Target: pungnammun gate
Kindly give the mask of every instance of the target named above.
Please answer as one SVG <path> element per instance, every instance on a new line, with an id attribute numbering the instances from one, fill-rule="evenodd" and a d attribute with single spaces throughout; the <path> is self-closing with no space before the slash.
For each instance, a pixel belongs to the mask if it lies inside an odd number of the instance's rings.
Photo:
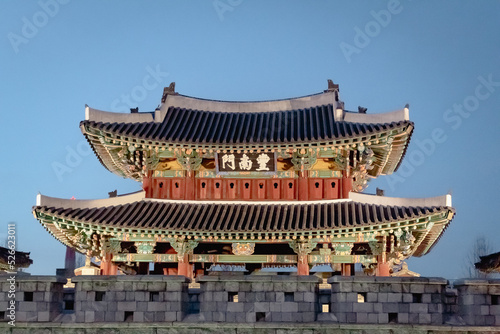
<path id="1" fill-rule="evenodd" d="M 346 110 L 339 96 L 339 87 L 329 79 L 327 90 L 321 93 L 292 99 L 257 102 L 235 102 L 208 100 L 181 95 L 175 91 L 174 83 L 165 89 L 159 107 L 153 112 L 141 112 L 132 108 L 130 113 L 105 112 L 87 107 L 80 128 L 102 165 L 114 174 L 142 183 L 142 190 L 136 193 L 95 200 L 71 200 L 38 195 L 33 213 L 47 231 L 65 245 L 94 259 L 101 267 L 86 265 L 102 275 L 139 274 L 182 275 L 193 278 L 216 271 L 273 272 L 306 275 L 312 272 L 327 272 L 331 274 L 353 275 L 355 264 L 360 264 L 368 275 L 387 276 L 399 274 L 406 258 L 426 255 L 438 241 L 454 215 L 450 195 L 419 200 L 362 194 L 370 179 L 395 172 L 404 158 L 414 127 L 409 118 L 409 106 L 388 113 L 369 114 L 360 106 L 356 112 Z"/>

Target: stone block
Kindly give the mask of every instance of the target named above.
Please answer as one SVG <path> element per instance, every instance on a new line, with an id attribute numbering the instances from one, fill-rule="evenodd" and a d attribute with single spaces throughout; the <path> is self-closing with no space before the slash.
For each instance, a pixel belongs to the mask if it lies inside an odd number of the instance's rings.
<path id="1" fill-rule="evenodd" d="M 422 304 L 418 303 L 420 304 L 410 304 L 410 313 L 423 313 L 427 314 L 429 312 L 428 308 L 428 304 Z"/>
<path id="2" fill-rule="evenodd" d="M 283 302 L 282 307 L 282 311 L 285 312 L 289 312 L 294 313 L 298 312 L 298 304 L 295 302 Z"/>
<path id="3" fill-rule="evenodd" d="M 304 301 L 304 293 L 306 292 L 295 292 L 293 297 L 293 301 L 297 302 L 301 302 Z"/>
<path id="4" fill-rule="evenodd" d="M 141 312 L 143 315 L 143 322 L 154 322 L 155 320 L 155 312 Z M 134 316 L 134 320 L 135 322 L 135 318 Z M 137 311 L 136 313 L 138 313 Z"/>
<path id="5" fill-rule="evenodd" d="M 425 292 L 425 288 L 424 285 L 420 284 L 413 284 L 411 285 L 410 286 L 410 292 L 413 293 L 423 293 Z"/>
<path id="6" fill-rule="evenodd" d="M 364 324 L 368 323 L 368 313 L 362 312 L 357 312 L 356 315 L 356 323 L 360 324 Z"/>
<path id="7" fill-rule="evenodd" d="M 390 303 L 397 303 L 402 302 L 402 294 L 400 293 L 388 293 L 387 296 L 387 301 Z"/>
<path id="8" fill-rule="evenodd" d="M 442 313 L 443 311 L 443 304 L 439 303 L 430 303 L 432 304 L 428 304 L 428 309 L 429 313 Z"/>
<path id="9" fill-rule="evenodd" d="M 36 322 L 37 320 L 37 316 L 38 316 L 37 312 L 17 311 L 16 314 L 16 321 L 21 322 Z"/>
<path id="10" fill-rule="evenodd" d="M 349 312 L 344 314 L 346 314 L 346 322 L 349 323 L 356 323 L 356 313 Z"/>
<path id="11" fill-rule="evenodd" d="M 227 292 L 221 291 L 216 291 L 218 292 L 213 292 L 212 299 L 213 301 L 217 302 L 228 301 L 228 296 Z"/>
<path id="12" fill-rule="evenodd" d="M 165 282 L 148 282 L 147 285 L 147 291 L 151 291 L 155 292 L 164 291 L 166 290 L 166 286 Z"/>
<path id="13" fill-rule="evenodd" d="M 315 321 L 316 319 L 316 313 L 311 311 L 312 312 L 303 312 L 301 313 L 302 317 L 302 322 L 307 323 L 311 323 Z"/>
<path id="14" fill-rule="evenodd" d="M 231 313 L 236 312 L 244 312 L 244 303 L 238 302 L 228 302 L 227 305 L 227 312 Z"/>
<path id="15" fill-rule="evenodd" d="M 135 291 L 134 295 L 134 299 L 136 302 L 149 301 L 149 292 L 143 291 Z"/>
<path id="16" fill-rule="evenodd" d="M 250 323 L 255 323 L 256 321 L 256 313 L 254 312 L 247 312 L 249 313 L 245 313 L 245 322 Z"/>
<path id="17" fill-rule="evenodd" d="M 120 311 L 135 311 L 136 309 L 136 302 L 132 301 L 121 301 L 117 303 L 117 310 Z"/>
<path id="18" fill-rule="evenodd" d="M 378 302 L 380 303 L 384 303 L 388 302 L 388 293 L 379 293 L 378 296 Z"/>
<path id="19" fill-rule="evenodd" d="M 443 323 L 443 316 L 442 314 L 434 313 L 432 314 L 431 315 L 431 324 L 434 325 L 442 325 Z"/>
<path id="20" fill-rule="evenodd" d="M 374 311 L 373 304 L 374 303 L 357 303 L 353 304 L 353 312 L 358 312 L 371 313 Z"/>
<path id="21" fill-rule="evenodd" d="M 254 294 L 255 298 L 255 302 L 262 302 L 266 301 L 266 293 L 264 292 L 255 292 Z"/>
<path id="22" fill-rule="evenodd" d="M 386 313 L 395 313 L 399 312 L 399 304 L 397 303 L 386 303 L 382 304 L 382 311 Z"/>
<path id="23" fill-rule="evenodd" d="M 283 282 L 283 291 L 286 292 L 293 292 L 297 291 L 297 283 L 295 282 Z"/>
<path id="24" fill-rule="evenodd" d="M 37 321 L 40 322 L 49 322 L 51 320 L 50 317 L 50 312 L 48 311 L 44 311 L 42 312 L 38 312 L 37 317 Z"/>
<path id="25" fill-rule="evenodd" d="M 276 299 L 276 293 L 274 292 L 267 292 L 265 293 L 265 297 L 266 299 L 264 300 L 271 302 L 271 301 L 275 301 Z"/>
<path id="26" fill-rule="evenodd" d="M 269 312 L 270 310 L 270 303 L 268 302 L 256 302 L 254 305 L 255 309 L 254 307 L 255 312 Z"/>
<path id="27" fill-rule="evenodd" d="M 378 319 L 377 319 L 378 324 L 387 324 L 388 322 L 388 314 L 386 313 L 380 313 L 382 314 L 378 314 Z"/>
<path id="28" fill-rule="evenodd" d="M 369 313 L 368 316 L 367 323 L 370 324 L 377 324 L 378 322 L 378 314 L 376 313 Z"/>
<path id="29" fill-rule="evenodd" d="M 473 299 L 474 301 L 474 305 L 479 305 L 486 304 L 486 295 L 482 295 L 476 294 L 478 295 L 474 295 Z"/>
<path id="30" fill-rule="evenodd" d="M 19 305 L 17 308 L 18 311 L 29 312 L 33 312 L 37 311 L 36 304 L 35 302 L 25 302 L 21 301 L 20 303 L 19 301 Z"/>
<path id="31" fill-rule="evenodd" d="M 269 303 L 270 307 L 270 311 L 273 312 L 281 312 L 282 310 L 282 302 L 271 302 Z"/>
<path id="32" fill-rule="evenodd" d="M 419 315 L 419 319 L 418 323 L 421 324 L 431 324 L 431 315 L 427 313 L 420 313 Z"/>
<path id="33" fill-rule="evenodd" d="M 85 311 L 85 322 L 87 323 L 91 323 L 95 322 L 95 312 L 93 311 Z"/>
<path id="34" fill-rule="evenodd" d="M 315 303 L 298 302 L 298 310 L 300 313 L 305 312 L 315 311 Z"/>
<path id="35" fill-rule="evenodd" d="M 344 302 L 342 303 L 333 303 L 331 304 L 331 308 L 332 312 L 337 313 L 343 312 L 341 313 L 349 312 L 353 312 L 353 303 L 350 303 Z"/>
<path id="36" fill-rule="evenodd" d="M 85 320 L 85 312 L 75 312 L 75 322 L 78 323 L 83 323 Z"/>
<path id="37" fill-rule="evenodd" d="M 398 324 L 407 324 L 409 321 L 409 314 L 405 312 L 399 312 L 398 315 Z"/>
<path id="38" fill-rule="evenodd" d="M 315 302 L 316 300 L 316 293 L 312 292 L 304 292 L 304 302 Z"/>
<path id="39" fill-rule="evenodd" d="M 115 322 L 115 312 L 107 311 L 108 312 L 104 312 L 104 321 L 107 322 Z"/>
<path id="40" fill-rule="evenodd" d="M 168 312 L 164 312 L 164 321 L 169 322 L 177 321 L 177 312 L 173 311 L 166 311 Z"/>
<path id="41" fill-rule="evenodd" d="M 377 293 L 369 292 L 366 294 L 366 300 L 364 301 L 372 303 L 377 302 L 378 302 L 378 295 Z"/>
<path id="42" fill-rule="evenodd" d="M 444 287 L 440 285 L 434 284 L 430 284 L 432 285 L 425 285 L 424 288 L 424 293 L 441 293 L 441 292 Z"/>
<path id="43" fill-rule="evenodd" d="M 382 313 L 383 311 L 383 304 L 381 303 L 374 303 L 373 307 L 374 309 L 374 313 Z"/>

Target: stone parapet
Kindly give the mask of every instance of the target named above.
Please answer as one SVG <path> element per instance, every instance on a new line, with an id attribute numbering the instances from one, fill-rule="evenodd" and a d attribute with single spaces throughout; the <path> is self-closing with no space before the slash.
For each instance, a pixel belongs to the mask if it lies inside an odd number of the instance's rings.
<path id="1" fill-rule="evenodd" d="M 334 276 L 327 281 L 332 285 L 331 304 L 331 311 L 340 323 L 377 324 L 397 323 L 402 324 L 419 324 L 426 325 L 443 323 L 444 301 L 444 293 L 448 281 L 442 278 L 384 277 L 352 277 Z"/>
<path id="2" fill-rule="evenodd" d="M 201 288 L 200 295 L 200 320 L 212 322 L 236 322 L 243 323 L 266 322 L 315 322 L 318 311 L 318 288 L 320 279 L 314 276 L 273 276 L 269 275 L 243 276 L 205 276 L 198 279 Z"/>
<path id="3" fill-rule="evenodd" d="M 16 275 L 14 280 L 8 281 L 9 276 L 2 276 L 0 299 L 0 312 L 4 312 L 4 319 L 9 320 L 7 317 L 10 311 L 7 311 L 11 300 L 15 300 L 15 320 L 18 322 L 48 322 L 52 321 L 61 314 L 62 310 L 63 292 L 63 287 L 66 282 L 66 279 L 54 276 L 42 276 Z M 11 282 L 15 282 L 15 298 L 11 298 Z"/>
<path id="4" fill-rule="evenodd" d="M 189 299 L 188 290 L 189 279 L 183 276 L 79 276 L 72 279 L 75 284 L 75 310 L 76 322 L 149 322 L 182 321 L 188 310 Z"/>
<path id="5" fill-rule="evenodd" d="M 454 285 L 457 290 L 457 302 L 458 314 L 464 321 L 466 325 L 489 326 L 500 326 L 500 280 L 465 279 L 462 279 L 455 282 Z"/>
<path id="6" fill-rule="evenodd" d="M 16 324 L 29 324 L 44 326 L 49 323 L 78 324 L 85 326 L 95 322 L 110 327 L 120 323 L 145 324 L 174 323 L 181 327 L 190 323 L 210 323 L 222 326 L 232 323 L 249 326 L 266 324 L 272 326 L 281 323 L 314 324 L 315 328 L 331 328 L 344 325 L 355 326 L 418 326 L 442 328 L 454 328 L 500 326 L 500 280 L 458 280 L 451 288 L 445 279 L 435 278 L 334 276 L 327 281 L 331 285 L 320 284 L 321 280 L 315 276 L 273 275 L 222 275 L 198 277 L 196 288 L 189 288 L 190 280 L 182 276 L 80 276 L 72 278 L 74 289 L 64 289 L 65 279 L 52 276 L 16 276 L 15 280 L 8 280 L 9 276 L 5 276 L 1 284 L 0 309 L 4 322 L 9 321 L 7 309 L 10 303 L 9 291 L 15 286 Z"/>

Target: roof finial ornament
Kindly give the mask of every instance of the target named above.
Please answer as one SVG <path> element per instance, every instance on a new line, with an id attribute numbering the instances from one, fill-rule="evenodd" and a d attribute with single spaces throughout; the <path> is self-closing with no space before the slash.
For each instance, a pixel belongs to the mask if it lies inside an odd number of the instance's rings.
<path id="1" fill-rule="evenodd" d="M 169 86 L 164 88 L 162 99 L 162 103 L 165 102 L 166 99 L 169 94 L 172 95 L 177 95 L 177 93 L 175 91 L 175 82 L 171 82 Z"/>
<path id="2" fill-rule="evenodd" d="M 338 84 L 334 84 L 332 80 L 331 79 L 327 79 L 328 85 L 328 89 L 323 92 L 335 92 L 335 101 L 339 101 L 339 86 Z"/>
<path id="3" fill-rule="evenodd" d="M 409 107 L 410 107 L 408 103 L 405 105 L 405 108 L 409 109 Z"/>
<path id="4" fill-rule="evenodd" d="M 365 107 L 358 106 L 358 113 L 362 114 L 366 114 L 367 108 Z"/>

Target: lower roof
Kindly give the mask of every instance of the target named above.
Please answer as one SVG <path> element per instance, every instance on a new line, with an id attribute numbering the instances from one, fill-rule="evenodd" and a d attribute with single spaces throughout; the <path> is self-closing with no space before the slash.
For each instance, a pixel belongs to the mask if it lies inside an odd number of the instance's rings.
<path id="1" fill-rule="evenodd" d="M 216 233 L 227 236 L 253 233 L 314 235 L 319 232 L 350 231 L 366 228 L 375 231 L 382 227 L 388 229 L 395 223 L 414 221 L 429 222 L 431 218 L 439 221 L 437 233 L 426 233 L 432 236 L 425 241 L 426 246 L 421 249 L 422 254 L 426 253 L 442 233 L 454 214 L 454 210 L 450 205 L 449 195 L 425 201 L 420 200 L 423 206 L 410 204 L 399 199 L 398 205 L 380 205 L 380 196 L 352 194 L 356 199 L 326 200 L 319 201 L 269 202 L 181 201 L 152 199 L 144 198 L 142 193 L 92 202 L 84 201 L 66 200 L 56 199 L 40 195 L 37 205 L 33 209 L 36 217 L 42 221 L 49 219 L 59 219 L 120 231 L 130 230 L 139 231 L 160 231 L 164 233 L 176 233 L 192 235 Z M 389 204 L 391 198 L 385 198 Z"/>

